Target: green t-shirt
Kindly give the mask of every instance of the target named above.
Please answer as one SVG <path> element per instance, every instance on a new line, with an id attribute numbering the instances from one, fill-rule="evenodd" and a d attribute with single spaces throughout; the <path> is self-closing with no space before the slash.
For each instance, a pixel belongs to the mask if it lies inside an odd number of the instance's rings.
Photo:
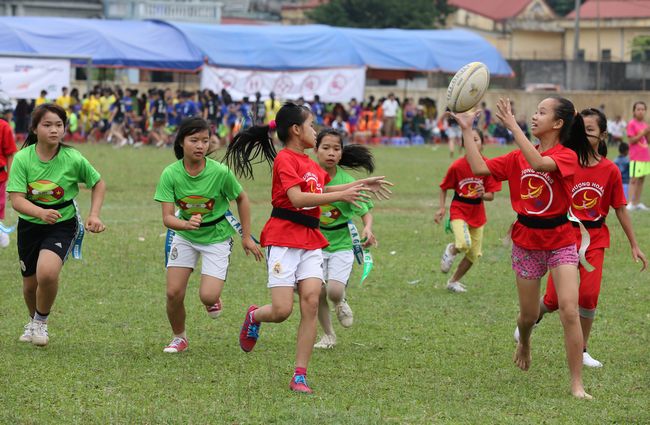
<path id="1" fill-rule="evenodd" d="M 352 204 L 345 202 L 336 202 L 321 206 L 321 211 L 320 222 L 321 226 L 330 227 L 336 226 L 346 222 L 355 216 L 363 216 L 373 207 L 373 203 L 369 201 L 365 203 L 361 203 L 361 208 L 357 208 Z M 348 228 L 347 226 L 337 230 L 323 231 L 322 232 L 329 242 L 329 246 L 323 249 L 328 252 L 335 252 L 347 250 L 352 250 L 352 242 Z M 326 186 L 332 186 L 350 183 L 356 180 L 341 168 L 337 166 L 337 173 Z"/>
<path id="2" fill-rule="evenodd" d="M 72 147 L 61 145 L 58 153 L 50 161 L 42 161 L 35 152 L 36 145 L 31 145 L 16 153 L 12 165 L 7 186 L 7 192 L 25 193 L 28 200 L 48 205 L 56 205 L 74 199 L 79 191 L 78 183 L 84 183 L 88 188 L 92 188 L 101 179 L 100 175 L 80 152 Z M 63 216 L 57 221 L 64 221 L 76 217 L 76 210 L 73 204 L 57 211 Z M 46 224 L 42 220 L 23 214 L 18 214 L 23 220 L 38 224 Z"/>
<path id="3" fill-rule="evenodd" d="M 209 222 L 223 216 L 228 209 L 230 202 L 238 197 L 243 189 L 231 171 L 224 165 L 207 157 L 205 167 L 197 176 L 192 176 L 186 171 L 182 159 L 171 164 L 164 169 L 154 195 L 154 199 L 159 202 L 175 203 L 180 211 L 180 219 L 189 220 L 193 214 L 201 214 L 203 222 Z M 196 230 L 175 231 L 184 238 L 194 243 L 205 245 L 221 242 L 229 238 L 235 232 L 226 219 L 213 226 L 203 227 Z"/>

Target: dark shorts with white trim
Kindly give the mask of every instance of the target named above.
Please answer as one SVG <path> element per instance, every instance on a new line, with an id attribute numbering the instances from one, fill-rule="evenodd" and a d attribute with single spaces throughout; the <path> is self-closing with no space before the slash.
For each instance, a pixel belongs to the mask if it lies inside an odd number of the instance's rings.
<path id="1" fill-rule="evenodd" d="M 17 233 L 17 242 L 21 271 L 23 277 L 28 277 L 35 274 L 40 251 L 45 250 L 51 251 L 58 255 L 64 263 L 72 248 L 78 232 L 78 219 L 75 217 L 70 219 L 52 224 L 38 224 L 30 222 L 21 218 L 18 220 Z"/>

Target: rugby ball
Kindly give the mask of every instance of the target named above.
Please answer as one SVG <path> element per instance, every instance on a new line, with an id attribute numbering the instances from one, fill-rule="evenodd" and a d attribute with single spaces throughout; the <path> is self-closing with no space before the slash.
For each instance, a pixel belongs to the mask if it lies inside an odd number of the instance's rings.
<path id="1" fill-rule="evenodd" d="M 490 76 L 489 71 L 486 65 L 480 62 L 472 62 L 462 67 L 453 77 L 448 87 L 447 94 L 447 105 L 452 112 L 464 112 L 473 108 L 482 98 L 489 85 Z"/>

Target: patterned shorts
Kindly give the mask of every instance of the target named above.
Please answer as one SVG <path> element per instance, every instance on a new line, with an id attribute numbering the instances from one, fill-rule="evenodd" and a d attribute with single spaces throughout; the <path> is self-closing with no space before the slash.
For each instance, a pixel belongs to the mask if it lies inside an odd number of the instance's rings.
<path id="1" fill-rule="evenodd" d="M 541 279 L 549 269 L 552 269 L 561 265 L 573 265 L 577 267 L 579 263 L 579 258 L 575 244 L 552 250 L 528 250 L 513 243 L 512 254 L 512 267 L 518 277 L 525 279 L 532 280 Z"/>

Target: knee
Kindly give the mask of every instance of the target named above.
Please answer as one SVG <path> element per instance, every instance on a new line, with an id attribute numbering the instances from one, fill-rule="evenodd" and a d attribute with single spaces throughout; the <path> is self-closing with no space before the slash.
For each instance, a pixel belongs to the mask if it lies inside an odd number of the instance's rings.
<path id="1" fill-rule="evenodd" d="M 318 298 L 319 298 L 317 293 L 306 294 L 302 295 L 300 301 L 301 311 L 304 313 L 312 313 L 316 314 L 318 309 Z"/>
<path id="2" fill-rule="evenodd" d="M 217 303 L 218 299 L 219 301 L 220 294 L 216 293 L 201 293 L 199 296 L 202 303 L 207 306 L 211 306 Z"/>
<path id="3" fill-rule="evenodd" d="M 176 303 L 183 302 L 185 293 L 182 289 L 172 288 L 168 288 L 166 294 L 168 304 L 169 303 Z"/>
<path id="4" fill-rule="evenodd" d="M 539 313 L 535 311 L 532 311 L 528 312 L 520 312 L 519 323 L 525 327 L 532 327 L 536 322 L 538 318 L 539 314 Z"/>
<path id="5" fill-rule="evenodd" d="M 327 293 L 328 297 L 332 302 L 336 303 L 341 302 L 344 296 L 345 292 L 345 288 L 343 285 L 337 284 L 330 284 L 327 288 Z"/>
<path id="6" fill-rule="evenodd" d="M 567 306 L 561 304 L 559 307 L 559 311 L 560 319 L 564 325 L 574 323 L 578 323 L 579 318 L 577 305 L 573 305 Z"/>

